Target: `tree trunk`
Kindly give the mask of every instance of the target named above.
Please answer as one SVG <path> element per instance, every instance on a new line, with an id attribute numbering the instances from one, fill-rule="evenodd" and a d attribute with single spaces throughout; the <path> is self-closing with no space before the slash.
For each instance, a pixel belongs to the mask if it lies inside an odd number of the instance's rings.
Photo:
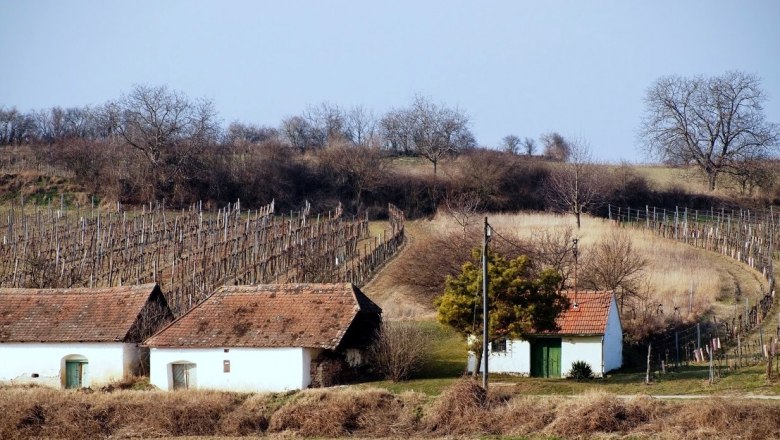
<path id="1" fill-rule="evenodd" d="M 711 170 L 707 172 L 708 182 L 708 187 L 709 191 L 714 191 L 716 187 L 716 185 L 717 171 L 713 170 Z"/>

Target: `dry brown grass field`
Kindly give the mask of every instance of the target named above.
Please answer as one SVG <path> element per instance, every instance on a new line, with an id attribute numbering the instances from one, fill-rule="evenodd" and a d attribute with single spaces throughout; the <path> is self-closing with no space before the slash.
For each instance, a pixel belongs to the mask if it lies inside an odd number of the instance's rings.
<path id="1" fill-rule="evenodd" d="M 573 231 L 578 238 L 583 258 L 587 258 L 588 248 L 605 236 L 619 230 L 629 234 L 634 250 L 649 261 L 645 271 L 652 303 L 661 304 L 663 313 L 674 314 L 676 309 L 680 319 L 689 320 L 711 311 L 723 318 L 732 317 L 735 299 L 748 297 L 752 304 L 758 296 L 763 294 L 765 284 L 762 277 L 750 268 L 727 257 L 662 238 L 640 229 L 622 228 L 607 220 L 586 216 L 579 231 Z M 397 257 L 365 287 L 364 291 L 381 304 L 387 316 L 395 318 L 407 317 L 430 318 L 435 314 L 428 294 L 420 291 L 418 286 L 404 282 L 403 272 L 407 271 L 408 259 L 430 246 L 436 238 L 463 234 L 463 228 L 449 216 L 441 213 L 433 219 L 406 222 L 407 244 Z M 541 231 L 549 231 L 574 226 L 573 216 L 538 213 L 487 214 L 489 222 L 498 233 L 512 240 L 526 241 Z M 481 233 L 481 217 L 476 217 L 473 224 L 466 232 L 477 244 Z M 687 313 L 690 306 L 693 314 Z"/>

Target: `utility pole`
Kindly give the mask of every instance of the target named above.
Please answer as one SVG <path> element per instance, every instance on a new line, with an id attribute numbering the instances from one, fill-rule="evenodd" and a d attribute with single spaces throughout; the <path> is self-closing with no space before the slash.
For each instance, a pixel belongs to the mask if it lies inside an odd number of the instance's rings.
<path id="1" fill-rule="evenodd" d="M 575 310 L 578 308 L 577 298 L 578 294 L 578 238 L 575 238 L 572 240 L 573 244 L 573 248 L 572 248 L 574 260 L 574 299 L 573 306 Z"/>
<path id="2" fill-rule="evenodd" d="M 484 219 L 484 230 L 482 254 L 483 296 L 483 352 L 482 357 L 484 361 L 483 378 L 483 387 L 487 392 L 488 386 L 488 376 L 489 378 L 488 363 L 489 325 L 488 306 L 488 244 L 491 234 L 491 230 L 486 216 Z"/>

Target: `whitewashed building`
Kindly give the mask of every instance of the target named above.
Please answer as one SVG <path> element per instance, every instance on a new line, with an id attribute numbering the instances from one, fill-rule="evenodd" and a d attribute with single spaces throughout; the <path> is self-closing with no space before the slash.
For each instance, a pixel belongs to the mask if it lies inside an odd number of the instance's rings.
<path id="1" fill-rule="evenodd" d="M 143 375 L 149 371 L 148 350 L 140 347 L 141 341 L 172 320 L 173 316 L 158 286 L 154 284 L 106 288 L 40 289 L 0 289 L 0 383 L 31 383 L 62 388 L 96 387 L 134 375 Z"/>
<path id="2" fill-rule="evenodd" d="M 566 292 L 571 304 L 555 321 L 559 330 L 528 335 L 525 339 L 501 339 L 491 342 L 489 349 L 488 365 L 490 373 L 501 373 L 516 374 L 535 377 L 565 377 L 571 369 L 572 364 L 577 361 L 587 362 L 596 376 L 601 376 L 622 366 L 622 352 L 623 332 L 616 300 L 613 292 L 590 292 Z M 476 361 L 475 353 L 469 353 L 469 370 L 473 371 Z"/>
<path id="3" fill-rule="evenodd" d="M 363 363 L 364 352 L 381 321 L 381 309 L 351 283 L 335 284 L 289 284 L 222 287 L 205 300 L 145 342 L 150 349 L 151 369 L 149 382 L 163 390 L 194 388 L 239 391 L 283 391 L 338 383 L 350 369 Z"/>

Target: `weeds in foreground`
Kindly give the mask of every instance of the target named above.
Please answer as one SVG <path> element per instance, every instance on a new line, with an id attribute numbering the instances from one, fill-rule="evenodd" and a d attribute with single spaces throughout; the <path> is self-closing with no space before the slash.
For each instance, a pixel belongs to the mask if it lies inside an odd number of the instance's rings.
<path id="1" fill-rule="evenodd" d="M 247 394 L 206 391 L 165 392 L 121 390 L 86 393 L 34 387 L 0 387 L 0 438 L 12 440 L 39 438 L 149 438 L 191 436 L 264 436 L 270 434 L 325 437 L 400 437 L 485 436 L 576 439 L 597 438 L 724 439 L 753 439 L 780 438 L 780 403 L 718 398 L 692 401 L 664 401 L 645 396 L 624 399 L 605 392 L 589 392 L 569 398 L 517 395 L 495 387 L 488 394 L 472 378 L 458 380 L 439 397 L 428 397 L 420 393 L 408 392 L 396 394 L 380 389 L 321 389 L 282 394 Z"/>

